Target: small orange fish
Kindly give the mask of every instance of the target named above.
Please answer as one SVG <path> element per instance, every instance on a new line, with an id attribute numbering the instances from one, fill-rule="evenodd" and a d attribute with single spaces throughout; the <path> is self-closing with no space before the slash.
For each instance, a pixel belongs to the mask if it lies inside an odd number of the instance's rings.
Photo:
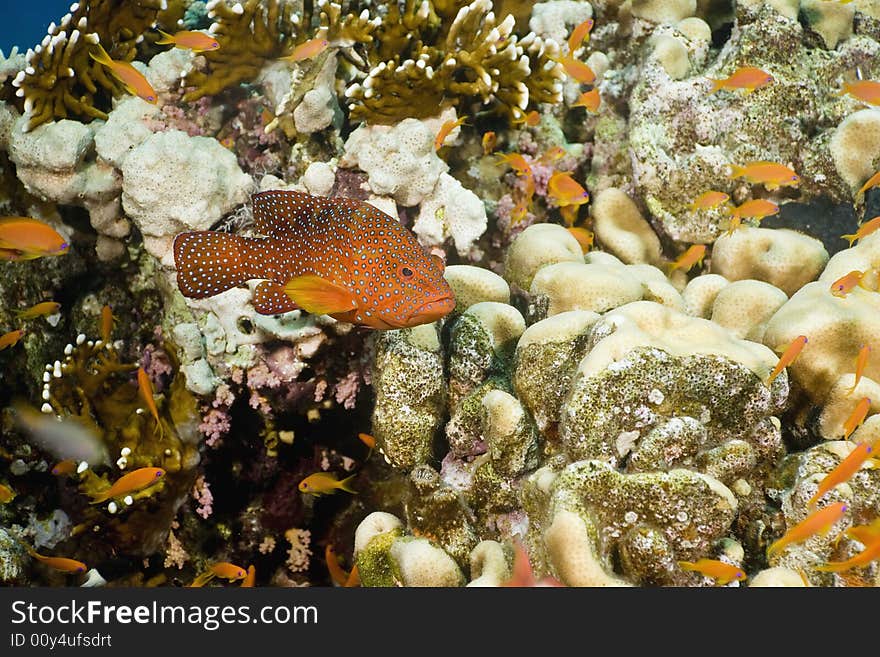
<path id="1" fill-rule="evenodd" d="M 158 45 L 173 45 L 178 48 L 184 49 L 188 49 L 194 52 L 200 52 L 216 50 L 220 48 L 220 43 L 212 36 L 203 32 L 182 30 L 177 32 L 173 35 L 167 33 L 161 30 L 157 30 L 163 37 L 155 42 Z"/>
<path id="2" fill-rule="evenodd" d="M 709 190 L 703 193 L 699 196 L 691 203 L 690 208 L 692 210 L 707 210 L 716 208 L 727 202 L 730 198 L 730 196 L 723 192 Z"/>
<path id="3" fill-rule="evenodd" d="M 345 491 L 350 493 L 357 494 L 356 490 L 352 489 L 350 483 L 356 475 L 352 475 L 340 481 L 335 473 L 321 472 L 316 472 L 306 477 L 299 483 L 298 488 L 301 492 L 310 494 L 316 496 L 331 494 L 335 493 L 337 489 Z"/>
<path id="4" fill-rule="evenodd" d="M 856 286 L 860 284 L 865 274 L 863 271 L 853 270 L 843 276 L 832 283 L 830 287 L 831 294 L 840 298 L 845 298 Z"/>
<path id="5" fill-rule="evenodd" d="M 856 80 L 858 81 L 844 83 L 841 90 L 834 95 L 842 96 L 847 94 L 867 104 L 874 105 L 880 105 L 880 82 L 871 80 Z"/>
<path id="6" fill-rule="evenodd" d="M 352 567 L 348 577 L 345 582 L 344 587 L 357 587 L 360 585 L 360 581 L 358 568 L 356 562 Z"/>
<path id="7" fill-rule="evenodd" d="M 873 187 L 880 185 L 880 170 L 870 177 L 858 191 L 857 196 L 864 194 L 867 190 Z"/>
<path id="8" fill-rule="evenodd" d="M 519 124 L 524 124 L 530 127 L 536 127 L 540 122 L 540 114 L 536 109 L 531 111 L 517 118 L 512 119 L 511 122 L 516 125 Z"/>
<path id="9" fill-rule="evenodd" d="M 164 433 L 164 429 L 160 420 L 158 410 L 154 400 L 152 384 L 149 377 L 143 368 L 139 367 L 137 373 L 138 385 L 140 394 L 155 420 L 156 424 L 156 430 L 161 437 Z"/>
<path id="10" fill-rule="evenodd" d="M 117 479 L 109 488 L 94 495 L 90 504 L 99 504 L 109 499 L 123 496 L 143 489 L 153 485 L 162 479 L 165 474 L 165 470 L 157 467 L 144 467 L 133 471 Z"/>
<path id="11" fill-rule="evenodd" d="M 71 459 L 67 459 L 59 462 L 52 468 L 51 473 L 56 476 L 64 476 L 72 474 L 76 471 L 78 465 L 77 462 Z"/>
<path id="12" fill-rule="evenodd" d="M 561 582 L 550 576 L 545 577 L 540 580 L 536 580 L 528 555 L 521 543 L 517 541 L 514 544 L 514 557 L 511 578 L 500 585 L 504 587 L 560 587 L 564 586 Z"/>
<path id="13" fill-rule="evenodd" d="M 218 562 L 209 567 L 209 569 L 196 577 L 190 585 L 190 587 L 201 587 L 206 583 L 217 577 L 223 578 L 230 582 L 243 581 L 248 575 L 247 571 L 239 566 L 228 562 Z"/>
<path id="14" fill-rule="evenodd" d="M 597 113 L 601 101 L 599 91 L 597 87 L 593 87 L 593 88 L 580 94 L 576 102 L 572 104 L 572 107 L 583 107 L 592 113 Z"/>
<path id="15" fill-rule="evenodd" d="M 499 161 L 508 164 L 518 176 L 523 176 L 532 177 L 532 172 L 531 167 L 522 155 L 518 153 L 502 153 L 497 156 Z"/>
<path id="16" fill-rule="evenodd" d="M 241 587 L 246 588 L 255 587 L 256 574 L 255 567 L 252 563 L 248 567 L 246 576 L 242 580 Z"/>
<path id="17" fill-rule="evenodd" d="M 822 565 L 816 566 L 816 570 L 827 572 L 838 572 L 868 565 L 873 561 L 880 558 L 880 540 L 876 540 L 866 546 L 864 550 L 849 559 L 839 562 L 828 562 Z"/>
<path id="18" fill-rule="evenodd" d="M 129 93 L 136 95 L 151 104 L 157 104 L 157 94 L 146 78 L 129 62 L 112 59 L 99 42 L 96 46 L 98 50 L 97 56 L 93 51 L 89 52 L 90 57 L 108 68 L 114 77 L 120 81 Z"/>
<path id="19" fill-rule="evenodd" d="M 372 450 L 375 446 L 376 442 L 375 438 L 371 435 L 366 433 L 358 433 L 358 437 L 368 448 Z"/>
<path id="20" fill-rule="evenodd" d="M 855 375 L 854 384 L 849 390 L 850 394 L 855 390 L 859 383 L 866 367 L 871 352 L 871 348 L 869 344 L 862 345 L 856 358 Z"/>
<path id="21" fill-rule="evenodd" d="M 56 256 L 66 254 L 69 249 L 69 245 L 65 238 L 44 222 L 28 217 L 6 216 L 0 218 L 0 259 L 11 260 L 25 260 L 48 256 Z"/>
<path id="22" fill-rule="evenodd" d="M 116 320 L 109 305 L 104 305 L 101 310 L 100 329 L 101 338 L 105 343 L 109 343 L 112 335 L 112 330 Z"/>
<path id="23" fill-rule="evenodd" d="M 734 581 L 744 581 L 747 577 L 745 572 L 740 568 L 734 565 L 718 560 L 702 558 L 696 562 L 682 561 L 678 561 L 679 565 L 683 570 L 697 572 L 715 580 L 717 585 L 722 586 Z"/>
<path id="24" fill-rule="evenodd" d="M 565 149 L 562 147 L 557 145 L 550 148 L 541 155 L 540 160 L 542 163 L 549 164 L 553 163 L 559 160 L 567 154 Z"/>
<path id="25" fill-rule="evenodd" d="M 795 187 L 799 184 L 800 178 L 793 170 L 788 167 L 778 163 L 767 161 L 754 161 L 741 166 L 730 164 L 732 171 L 729 177 L 733 179 L 742 178 L 753 184 L 763 184 L 767 190 L 771 191 L 783 186 L 790 186 Z"/>
<path id="26" fill-rule="evenodd" d="M 52 301 L 46 301 L 35 305 L 28 309 L 15 311 L 17 318 L 22 320 L 33 319 L 42 316 L 46 316 L 54 314 L 58 312 L 61 306 L 60 303 Z"/>
<path id="27" fill-rule="evenodd" d="M 585 41 L 589 41 L 589 36 L 594 24 L 594 19 L 588 18 L 573 29 L 568 39 L 569 52 L 574 53 Z"/>
<path id="28" fill-rule="evenodd" d="M 845 535 L 866 545 L 871 544 L 880 538 L 880 516 L 868 524 L 852 526 L 844 532 Z"/>
<path id="29" fill-rule="evenodd" d="M 713 84 L 712 89 L 708 92 L 711 94 L 721 89 L 733 90 L 738 89 L 744 89 L 749 94 L 762 87 L 774 81 L 773 76 L 759 68 L 753 67 L 741 67 L 728 77 L 723 79 L 718 79 L 708 78 Z"/>
<path id="30" fill-rule="evenodd" d="M 592 231 L 582 227 L 570 227 L 566 229 L 576 238 L 584 254 L 589 252 L 594 242 L 594 235 Z"/>
<path id="31" fill-rule="evenodd" d="M 467 117 L 463 116 L 455 120 L 449 120 L 443 123 L 434 140 L 434 147 L 435 151 L 439 151 L 452 130 L 453 130 L 464 123 Z"/>
<path id="32" fill-rule="evenodd" d="M 792 364 L 799 355 L 808 341 L 807 337 L 803 335 L 799 335 L 788 345 L 784 352 L 780 357 L 776 365 L 770 374 L 765 384 L 769 387 L 773 380 L 787 367 Z"/>
<path id="33" fill-rule="evenodd" d="M 850 247 L 856 239 L 861 239 L 874 232 L 880 227 L 880 216 L 877 216 L 866 222 L 861 224 L 855 234 L 846 234 L 841 236 L 842 239 L 847 239 Z"/>
<path id="34" fill-rule="evenodd" d="M 495 131 L 488 131 L 482 135 L 481 142 L 483 154 L 487 155 L 491 154 L 495 147 L 497 142 L 497 137 Z"/>
<path id="35" fill-rule="evenodd" d="M 562 56 L 554 61 L 562 65 L 566 73 L 575 80 L 580 83 L 590 85 L 595 82 L 596 76 L 593 70 L 585 63 L 577 59 L 570 56 Z"/>
<path id="36" fill-rule="evenodd" d="M 200 299 L 213 296 L 252 279 L 264 279 L 255 289 L 251 302 L 259 314 L 267 315 L 281 314 L 299 308 L 315 314 L 327 314 L 337 320 L 381 330 L 410 327 L 432 322 L 449 314 L 455 307 L 454 293 L 443 276 L 443 270 L 412 233 L 397 220 L 363 201 L 343 197 L 325 198 L 294 191 L 269 190 L 252 195 L 255 232 L 266 237 L 248 237 L 220 231 L 198 231 L 176 234 L 173 245 L 178 287 L 186 298 Z"/>
<path id="37" fill-rule="evenodd" d="M 333 550 L 331 545 L 328 543 L 325 548 L 325 561 L 327 565 L 328 571 L 334 584 L 341 587 L 345 586 L 350 575 L 339 565 L 338 557 Z"/>
<path id="38" fill-rule="evenodd" d="M 589 193 L 566 172 L 555 171 L 551 176 L 547 184 L 548 196 L 553 199 L 557 206 L 561 207 L 573 205 L 577 206 L 589 202 Z"/>
<path id="39" fill-rule="evenodd" d="M 317 56 L 325 50 L 329 45 L 329 40 L 322 38 L 313 38 L 295 47 L 289 55 L 279 58 L 283 61 L 287 61 L 296 62 Z"/>
<path id="40" fill-rule="evenodd" d="M 778 205 L 765 199 L 753 199 L 743 203 L 739 206 L 734 207 L 730 212 L 731 218 L 731 222 L 727 232 L 730 234 L 738 228 L 742 219 L 747 218 L 760 221 L 763 218 L 777 214 L 780 210 Z"/>
<path id="41" fill-rule="evenodd" d="M 815 534 L 823 535 L 827 533 L 836 522 L 841 518 L 848 509 L 848 505 L 842 501 L 822 508 L 810 514 L 802 521 L 790 529 L 779 539 L 770 545 L 767 551 L 768 559 L 788 545 L 804 541 Z"/>
<path id="42" fill-rule="evenodd" d="M 0 336 L 0 351 L 15 345 L 21 338 L 25 332 L 22 328 L 17 330 L 14 330 Z"/>
<path id="43" fill-rule="evenodd" d="M 63 557 L 53 557 L 39 554 L 34 549 L 29 546 L 25 546 L 28 553 L 34 558 L 53 569 L 63 573 L 72 574 L 85 572 L 87 569 L 87 565 L 80 561 Z"/>
<path id="44" fill-rule="evenodd" d="M 844 423 L 844 432 L 843 439 L 847 439 L 864 421 L 866 418 L 871 406 L 871 399 L 867 397 L 863 397 L 856 405 L 850 415 Z"/>
<path id="45" fill-rule="evenodd" d="M 669 274 L 680 268 L 687 273 L 695 265 L 701 265 L 706 253 L 706 244 L 693 244 L 673 262 L 669 264 Z"/>
<path id="46" fill-rule="evenodd" d="M 874 446 L 867 443 L 859 443 L 839 464 L 820 481 L 816 492 L 808 502 L 808 506 L 813 506 L 828 492 L 838 485 L 847 481 L 858 471 L 866 460 L 871 457 L 874 451 Z"/>
<path id="47" fill-rule="evenodd" d="M 14 499 L 16 495 L 14 491 L 8 486 L 4 484 L 0 484 L 0 504 L 4 504 L 8 503 Z"/>

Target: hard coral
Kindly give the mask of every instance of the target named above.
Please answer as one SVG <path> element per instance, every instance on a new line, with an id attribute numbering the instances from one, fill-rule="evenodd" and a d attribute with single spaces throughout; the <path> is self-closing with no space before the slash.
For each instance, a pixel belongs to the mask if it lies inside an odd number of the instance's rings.
<path id="1" fill-rule="evenodd" d="M 92 59 L 88 53 L 99 42 L 113 59 L 131 62 L 136 54 L 136 45 L 144 33 L 156 24 L 157 16 L 163 4 L 162 0 L 143 0 L 137 3 L 120 0 L 86 0 L 71 6 L 71 11 L 62 18 L 59 25 L 51 24 L 42 42 L 26 53 L 27 67 L 13 79 L 17 96 L 25 98 L 24 109 L 29 118 L 26 129 L 30 130 L 45 122 L 69 117 L 106 119 L 112 97 L 125 93 L 123 85 L 109 74 L 105 66 Z"/>
<path id="2" fill-rule="evenodd" d="M 529 103 L 555 103 L 561 100 L 562 67 L 551 60 L 560 54 L 556 42 L 542 39 L 531 33 L 520 41 L 513 32 L 515 18 L 510 14 L 499 22 L 494 14 L 491 0 L 475 0 L 463 6 L 461 2 L 421 2 L 407 0 L 393 4 L 381 18 L 366 58 L 371 69 L 363 82 L 352 84 L 345 93 L 352 101 L 350 108 L 352 120 L 373 123 L 391 124 L 407 117 L 424 118 L 435 114 L 443 104 L 461 107 L 467 102 L 475 100 L 494 105 L 498 111 L 514 119 L 522 118 Z"/>

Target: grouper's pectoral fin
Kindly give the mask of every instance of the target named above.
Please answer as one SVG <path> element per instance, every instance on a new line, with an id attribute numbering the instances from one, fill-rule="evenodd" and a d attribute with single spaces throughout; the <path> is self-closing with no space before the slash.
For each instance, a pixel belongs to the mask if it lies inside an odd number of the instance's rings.
<path id="1" fill-rule="evenodd" d="M 300 308 L 284 291 L 284 286 L 274 281 L 267 280 L 258 284 L 254 290 L 252 296 L 252 304 L 258 314 L 265 315 L 273 315 L 286 313 Z"/>
<path id="2" fill-rule="evenodd" d="M 330 314 L 343 313 L 357 308 L 357 302 L 355 297 L 347 288 L 315 275 L 303 275 L 290 280 L 283 288 L 287 296 L 291 299 L 301 308 L 312 314 Z"/>

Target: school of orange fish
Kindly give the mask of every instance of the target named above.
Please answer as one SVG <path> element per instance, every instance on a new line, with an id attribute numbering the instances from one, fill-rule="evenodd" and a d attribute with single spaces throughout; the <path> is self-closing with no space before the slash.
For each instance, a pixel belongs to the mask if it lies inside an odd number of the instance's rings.
<path id="1" fill-rule="evenodd" d="M 269 191 L 253 195 L 255 225 L 262 238 L 248 238 L 217 231 L 179 233 L 173 242 L 179 287 L 184 296 L 196 299 L 212 296 L 250 279 L 265 279 L 254 292 L 254 306 L 261 314 L 278 314 L 299 308 L 376 329 L 401 328 L 435 321 L 454 309 L 453 295 L 443 276 L 443 261 L 427 253 L 408 230 L 373 206 L 349 198 L 326 199 L 296 192 Z M 0 222 L 0 260 L 17 261 L 65 255 L 70 247 L 66 239 L 47 223 L 28 217 L 1 217 Z M 589 192 L 566 171 L 555 171 L 547 182 L 547 193 L 585 253 L 593 246 L 593 233 L 584 226 L 575 226 L 578 209 L 590 201 Z M 601 101 L 595 73 L 574 55 L 590 37 L 594 22 L 590 18 L 574 28 L 567 42 L 569 52 L 556 60 L 573 80 L 586 87 L 574 105 L 596 114 Z M 729 215 L 728 234 L 737 230 L 745 219 L 756 223 L 781 211 L 778 203 L 759 197 L 731 207 L 729 193 L 708 190 L 691 201 L 690 210 L 697 212 L 724 208 Z M 768 559 L 791 545 L 830 531 L 847 512 L 847 503 L 837 502 L 818 508 L 768 547 Z M 768 192 L 799 185 L 799 175 L 781 162 L 755 161 L 730 165 L 729 178 L 763 186 Z M 873 459 L 877 443 L 855 443 L 849 455 L 820 481 L 808 506 L 817 508 L 823 497 Z M 846 561 L 822 563 L 817 570 L 839 572 L 866 565 L 880 557 L 880 517 L 869 524 L 849 527 L 842 533 L 864 544 L 864 550 Z M 91 57 L 108 68 L 128 92 L 154 104 L 157 94 L 143 75 L 128 62 L 114 61 L 98 43 Z M 516 193 L 512 220 L 521 221 L 531 205 L 536 184 L 529 160 L 518 152 L 498 154 L 497 163 L 507 165 L 524 184 Z M 124 475 L 90 501 L 97 504 L 154 486 L 166 474 L 162 468 L 144 467 Z M 775 81 L 771 73 L 744 65 L 725 79 L 711 79 L 710 95 L 724 90 L 751 94 Z M 694 562 L 678 561 L 680 568 L 706 576 L 721 585 L 748 579 L 744 570 L 725 561 L 704 558 Z M 300 492 L 318 497 L 344 491 L 356 495 L 351 476 L 341 479 L 333 472 L 315 472 L 299 481 Z M 218 561 L 196 577 L 189 586 L 200 587 L 217 578 L 254 587 L 256 570 Z M 221 47 L 214 38 L 201 32 L 181 31 L 173 35 L 162 32 L 157 43 L 202 52 Z M 517 543 L 513 574 L 505 586 L 561 586 L 552 577 L 536 582 L 523 546 Z M 880 81 L 859 80 L 844 83 L 840 91 L 870 105 L 880 105 Z M 808 336 L 800 335 L 786 346 L 764 383 L 768 386 L 808 347 Z M 346 573 L 329 543 L 324 554 L 329 575 L 336 586 L 358 586 L 357 566 Z M 26 544 L 29 555 L 53 569 L 67 574 L 85 573 L 87 565 L 74 559 L 42 555 Z M 668 274 L 700 266 L 707 253 L 706 244 L 693 244 L 668 265 Z M 159 433 L 162 429 L 149 376 L 138 367 L 137 380 L 141 397 Z M 872 399 L 861 397 L 844 423 L 841 439 L 847 440 L 868 416 Z M 843 298 L 869 278 L 867 271 L 851 271 L 831 284 L 830 294 Z M 295 62 L 316 56 L 328 47 L 328 40 L 316 38 L 301 44 L 281 60 Z M 15 312 L 21 321 L 59 313 L 60 303 L 47 301 Z M 854 363 L 855 380 L 848 393 L 855 392 L 872 352 L 872 345 L 863 344 Z M 467 124 L 465 116 L 443 123 L 434 140 L 434 149 L 440 152 L 453 129 Z M 862 223 L 855 233 L 840 236 L 850 244 L 880 229 L 879 215 Z M 114 318 L 108 305 L 101 312 L 101 339 L 109 342 Z M 0 350 L 12 347 L 26 334 L 21 327 L 0 336 Z M 481 139 L 484 156 L 494 152 L 497 135 L 488 130 Z M 56 476 L 74 472 L 77 463 L 63 460 L 51 469 Z M 533 110 L 514 122 L 534 128 L 542 117 Z M 860 187 L 857 197 L 880 184 L 880 170 Z M 0 505 L 14 500 L 15 491 L 0 483 Z M 552 162 L 565 155 L 560 149 L 546 152 L 541 160 Z M 376 439 L 362 432 L 359 437 L 372 453 Z"/>

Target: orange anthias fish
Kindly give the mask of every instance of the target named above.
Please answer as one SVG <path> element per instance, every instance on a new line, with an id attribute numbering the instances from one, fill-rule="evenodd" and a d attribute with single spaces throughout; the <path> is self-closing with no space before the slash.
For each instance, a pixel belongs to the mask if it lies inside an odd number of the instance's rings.
<path id="1" fill-rule="evenodd" d="M 880 538 L 880 516 L 868 524 L 853 526 L 845 530 L 844 534 L 849 537 L 867 545 L 871 544 Z"/>
<path id="2" fill-rule="evenodd" d="M 4 504 L 8 503 L 13 500 L 16 496 L 15 492 L 8 486 L 4 484 L 0 484 L 0 504 Z"/>
<path id="3" fill-rule="evenodd" d="M 220 48 L 220 44 L 212 35 L 199 31 L 189 31 L 185 30 L 179 31 L 172 35 L 161 30 L 157 30 L 163 37 L 155 42 L 158 45 L 173 45 L 178 48 L 184 49 L 188 49 L 194 52 L 200 52 L 216 50 Z"/>
<path id="4" fill-rule="evenodd" d="M 198 575 L 189 586 L 192 587 L 200 587 L 216 577 L 223 578 L 230 582 L 243 581 L 247 576 L 247 571 L 239 566 L 228 562 L 219 562 L 210 566 L 208 570 Z"/>
<path id="5" fill-rule="evenodd" d="M 842 85 L 842 89 L 835 94 L 839 96 L 848 94 L 853 97 L 867 104 L 874 105 L 880 105 L 880 82 L 871 80 L 859 80 L 852 82 L 846 82 Z"/>
<path id="6" fill-rule="evenodd" d="M 716 208 L 727 202 L 730 198 L 729 194 L 722 192 L 710 190 L 703 193 L 699 196 L 691 203 L 690 208 L 692 210 L 707 210 Z"/>
<path id="7" fill-rule="evenodd" d="M 326 314 L 338 320 L 378 329 L 404 328 L 432 322 L 450 313 L 455 307 L 454 293 L 444 278 L 442 265 L 428 253 L 412 233 L 395 219 L 364 202 L 347 198 L 326 199 L 299 192 L 272 190 L 253 195 L 255 229 L 266 238 L 244 237 L 224 232 L 202 231 L 177 234 L 173 243 L 178 285 L 185 298 L 207 298 L 255 278 L 268 279 L 257 286 L 252 303 L 259 314 L 274 315 L 300 308 L 314 314 Z"/>
<path id="8" fill-rule="evenodd" d="M 729 177 L 735 179 L 742 177 L 747 181 L 754 184 L 763 184 L 767 190 L 772 191 L 780 187 L 787 186 L 795 187 L 799 184 L 800 178 L 793 170 L 788 167 L 778 163 L 767 161 L 754 161 L 741 166 L 730 164 L 732 172 Z"/>
<path id="9" fill-rule="evenodd" d="M 98 51 L 97 55 L 90 51 L 89 54 L 91 58 L 107 67 L 113 75 L 121 82 L 128 92 L 135 95 L 152 104 L 157 104 L 157 94 L 146 78 L 130 62 L 113 60 L 100 43 L 96 44 Z"/>
<path id="10" fill-rule="evenodd" d="M 566 229 L 575 237 L 578 242 L 584 255 L 589 252 L 594 242 L 594 235 L 592 231 L 582 227 L 570 227 Z"/>
<path id="11" fill-rule="evenodd" d="M 66 254 L 69 249 L 69 245 L 65 238 L 44 222 L 27 217 L 6 216 L 0 218 L 0 260 L 25 260 L 48 256 L 56 256 Z"/>
<path id="12" fill-rule="evenodd" d="M 773 380 L 787 367 L 792 364 L 799 355 L 808 341 L 807 337 L 803 335 L 799 335 L 789 344 L 781 356 L 765 383 L 769 387 Z"/>
<path id="13" fill-rule="evenodd" d="M 813 506 L 828 492 L 838 485 L 847 481 L 858 471 L 866 460 L 870 458 L 874 452 L 874 445 L 867 443 L 859 443 L 839 464 L 820 481 L 816 492 L 808 502 L 808 506 Z"/>
<path id="14" fill-rule="evenodd" d="M 39 303 L 26 310 L 19 310 L 15 312 L 17 318 L 22 320 L 33 319 L 42 316 L 46 316 L 54 314 L 58 312 L 61 306 L 60 302 L 48 301 Z"/>
<path id="15" fill-rule="evenodd" d="M 497 137 L 495 131 L 488 131 L 483 134 L 481 140 L 482 150 L 484 155 L 489 155 L 494 149 L 497 142 Z"/>
<path id="16" fill-rule="evenodd" d="M 851 388 L 849 389 L 849 393 L 852 393 L 858 385 L 861 379 L 867 364 L 871 352 L 871 348 L 869 344 L 862 345 L 856 358 L 855 375 L 854 382 Z"/>
<path id="17" fill-rule="evenodd" d="M 322 38 L 313 38 L 295 47 L 293 51 L 288 55 L 280 58 L 281 60 L 295 62 L 314 57 L 326 50 L 329 45 L 329 40 Z"/>
<path id="18" fill-rule="evenodd" d="M 334 494 L 337 489 L 355 494 L 359 491 L 352 489 L 350 483 L 356 475 L 352 475 L 340 481 L 335 473 L 321 472 L 316 472 L 306 477 L 299 482 L 298 489 L 302 492 L 317 496 L 323 495 Z"/>
<path id="19" fill-rule="evenodd" d="M 540 580 L 536 580 L 528 556 L 522 544 L 517 541 L 514 545 L 514 557 L 511 578 L 500 585 L 503 587 L 560 587 L 564 586 L 561 582 L 550 576 L 545 577 Z"/>
<path id="20" fill-rule="evenodd" d="M 511 123 L 518 124 L 522 123 L 530 127 L 536 127 L 540 122 L 540 114 L 537 110 L 533 110 L 520 117 L 522 118 L 513 119 Z"/>
<path id="21" fill-rule="evenodd" d="M 688 571 L 697 572 L 715 580 L 717 585 L 722 586 L 734 581 L 744 581 L 747 577 L 745 572 L 737 566 L 718 560 L 702 558 L 695 562 L 683 561 L 678 561 L 679 566 L 684 570 Z"/>
<path id="22" fill-rule="evenodd" d="M 449 120 L 443 123 L 434 140 L 434 148 L 436 152 L 442 147 L 445 141 L 451 132 L 453 130 L 463 124 L 467 117 L 463 116 L 455 120 Z"/>
<path id="23" fill-rule="evenodd" d="M 566 150 L 561 146 L 557 145 L 551 147 L 541 155 L 540 159 L 541 163 L 550 164 L 559 160 L 567 154 Z"/>
<path id="24" fill-rule="evenodd" d="M 601 101 L 599 91 L 597 87 L 593 87 L 593 88 L 580 94 L 580 95 L 575 103 L 573 103 L 572 107 L 583 107 L 592 113 L 597 113 Z"/>
<path id="25" fill-rule="evenodd" d="M 585 63 L 577 59 L 570 56 L 560 56 L 556 61 L 563 66 L 563 68 L 567 74 L 579 83 L 591 85 L 595 82 L 596 76 L 593 70 Z"/>
<path id="26" fill-rule="evenodd" d="M 98 504 L 110 499 L 136 492 L 153 485 L 162 479 L 165 474 L 165 470 L 157 467 L 145 467 L 133 471 L 117 479 L 109 488 L 94 495 L 91 504 Z"/>
<path id="27" fill-rule="evenodd" d="M 869 543 L 863 551 L 844 561 L 838 562 L 828 562 L 822 565 L 816 566 L 816 570 L 827 572 L 838 572 L 848 570 L 857 567 L 865 566 L 869 564 L 880 557 L 880 540 L 875 540 Z"/>
<path id="28" fill-rule="evenodd" d="M 578 182 L 573 179 L 569 173 L 556 171 L 551 176 L 547 184 L 548 195 L 555 203 L 558 207 L 571 206 L 579 206 L 589 201 L 589 194 Z"/>
<path id="29" fill-rule="evenodd" d="M 584 42 L 589 40 L 590 31 L 591 31 L 594 25 L 594 19 L 589 18 L 576 26 L 572 31 L 568 39 L 569 52 L 574 53 Z"/>
<path id="30" fill-rule="evenodd" d="M 873 187 L 880 185 L 880 170 L 870 177 L 858 191 L 857 196 L 864 194 L 867 190 Z"/>
<path id="31" fill-rule="evenodd" d="M 357 433 L 358 437 L 368 448 L 372 450 L 375 446 L 376 442 L 375 438 L 371 435 L 366 433 Z"/>
<path id="32" fill-rule="evenodd" d="M 509 165 L 518 176 L 532 177 L 533 176 L 531 167 L 522 155 L 518 153 L 502 153 L 497 156 L 499 162 L 503 162 Z"/>
<path id="33" fill-rule="evenodd" d="M 100 325 L 100 330 L 101 338 L 105 343 L 109 343 L 112 335 L 112 330 L 116 320 L 109 305 L 104 305 L 101 310 Z"/>
<path id="34" fill-rule="evenodd" d="M 256 579 L 256 573 L 255 566 L 252 564 L 248 567 L 246 576 L 242 580 L 241 587 L 246 588 L 254 587 Z"/>
<path id="35" fill-rule="evenodd" d="M 788 545 L 804 541 L 816 534 L 825 535 L 837 521 L 841 518 L 848 509 L 848 505 L 842 501 L 822 508 L 809 515 L 802 521 L 790 529 L 779 539 L 770 545 L 767 551 L 767 558 L 771 557 Z"/>
<path id="36" fill-rule="evenodd" d="M 141 366 L 137 371 L 137 376 L 139 392 L 142 398 L 146 404 L 156 423 L 156 430 L 161 437 L 164 432 L 159 416 L 158 410 L 153 395 L 153 388 L 149 376 Z"/>
<path id="37" fill-rule="evenodd" d="M 63 476 L 73 474 L 76 470 L 78 465 L 76 461 L 71 459 L 66 459 L 61 461 L 60 461 L 51 469 L 51 473 L 56 476 Z"/>
<path id="38" fill-rule="evenodd" d="M 86 564 L 80 561 L 63 557 L 54 557 L 42 555 L 38 553 L 30 546 L 26 546 L 28 553 L 34 558 L 45 564 L 51 568 L 58 571 L 69 574 L 73 574 L 85 572 L 87 568 Z"/>
<path id="39" fill-rule="evenodd" d="M 777 214 L 780 210 L 778 205 L 765 199 L 753 199 L 733 208 L 730 212 L 731 218 L 728 233 L 729 234 L 736 230 L 741 223 L 741 219 L 748 218 L 758 220 Z"/>
<path id="40" fill-rule="evenodd" d="M 680 268 L 687 273 L 695 265 L 701 265 L 706 253 L 706 244 L 693 244 L 673 262 L 669 264 L 669 274 Z"/>
<path id="41" fill-rule="evenodd" d="M 6 333 L 0 336 L 0 351 L 15 345 L 21 338 L 25 332 L 23 329 L 18 329 Z"/>
<path id="42" fill-rule="evenodd" d="M 345 587 L 350 575 L 341 566 L 338 560 L 338 557 L 333 550 L 329 542 L 325 548 L 325 559 L 329 573 L 334 584 L 341 587 Z"/>
<path id="43" fill-rule="evenodd" d="M 741 67 L 728 77 L 723 79 L 718 79 L 708 78 L 713 82 L 713 86 L 709 93 L 711 94 L 721 89 L 733 90 L 738 89 L 745 89 L 747 94 L 752 92 L 774 81 L 774 78 L 767 72 L 755 67 Z"/>
<path id="44" fill-rule="evenodd" d="M 860 284 L 866 273 L 858 270 L 853 270 L 833 282 L 830 287 L 831 294 L 840 298 L 845 298 L 854 288 Z"/>
<path id="45" fill-rule="evenodd" d="M 844 423 L 844 433 L 843 438 L 846 439 L 864 422 L 871 407 L 872 401 L 867 397 L 862 397 L 854 408 L 850 415 Z"/>
<path id="46" fill-rule="evenodd" d="M 846 234 L 841 236 L 842 239 L 847 239 L 851 248 L 854 241 L 858 239 L 861 239 L 874 232 L 880 227 L 880 216 L 878 216 L 860 225 L 855 234 Z"/>

